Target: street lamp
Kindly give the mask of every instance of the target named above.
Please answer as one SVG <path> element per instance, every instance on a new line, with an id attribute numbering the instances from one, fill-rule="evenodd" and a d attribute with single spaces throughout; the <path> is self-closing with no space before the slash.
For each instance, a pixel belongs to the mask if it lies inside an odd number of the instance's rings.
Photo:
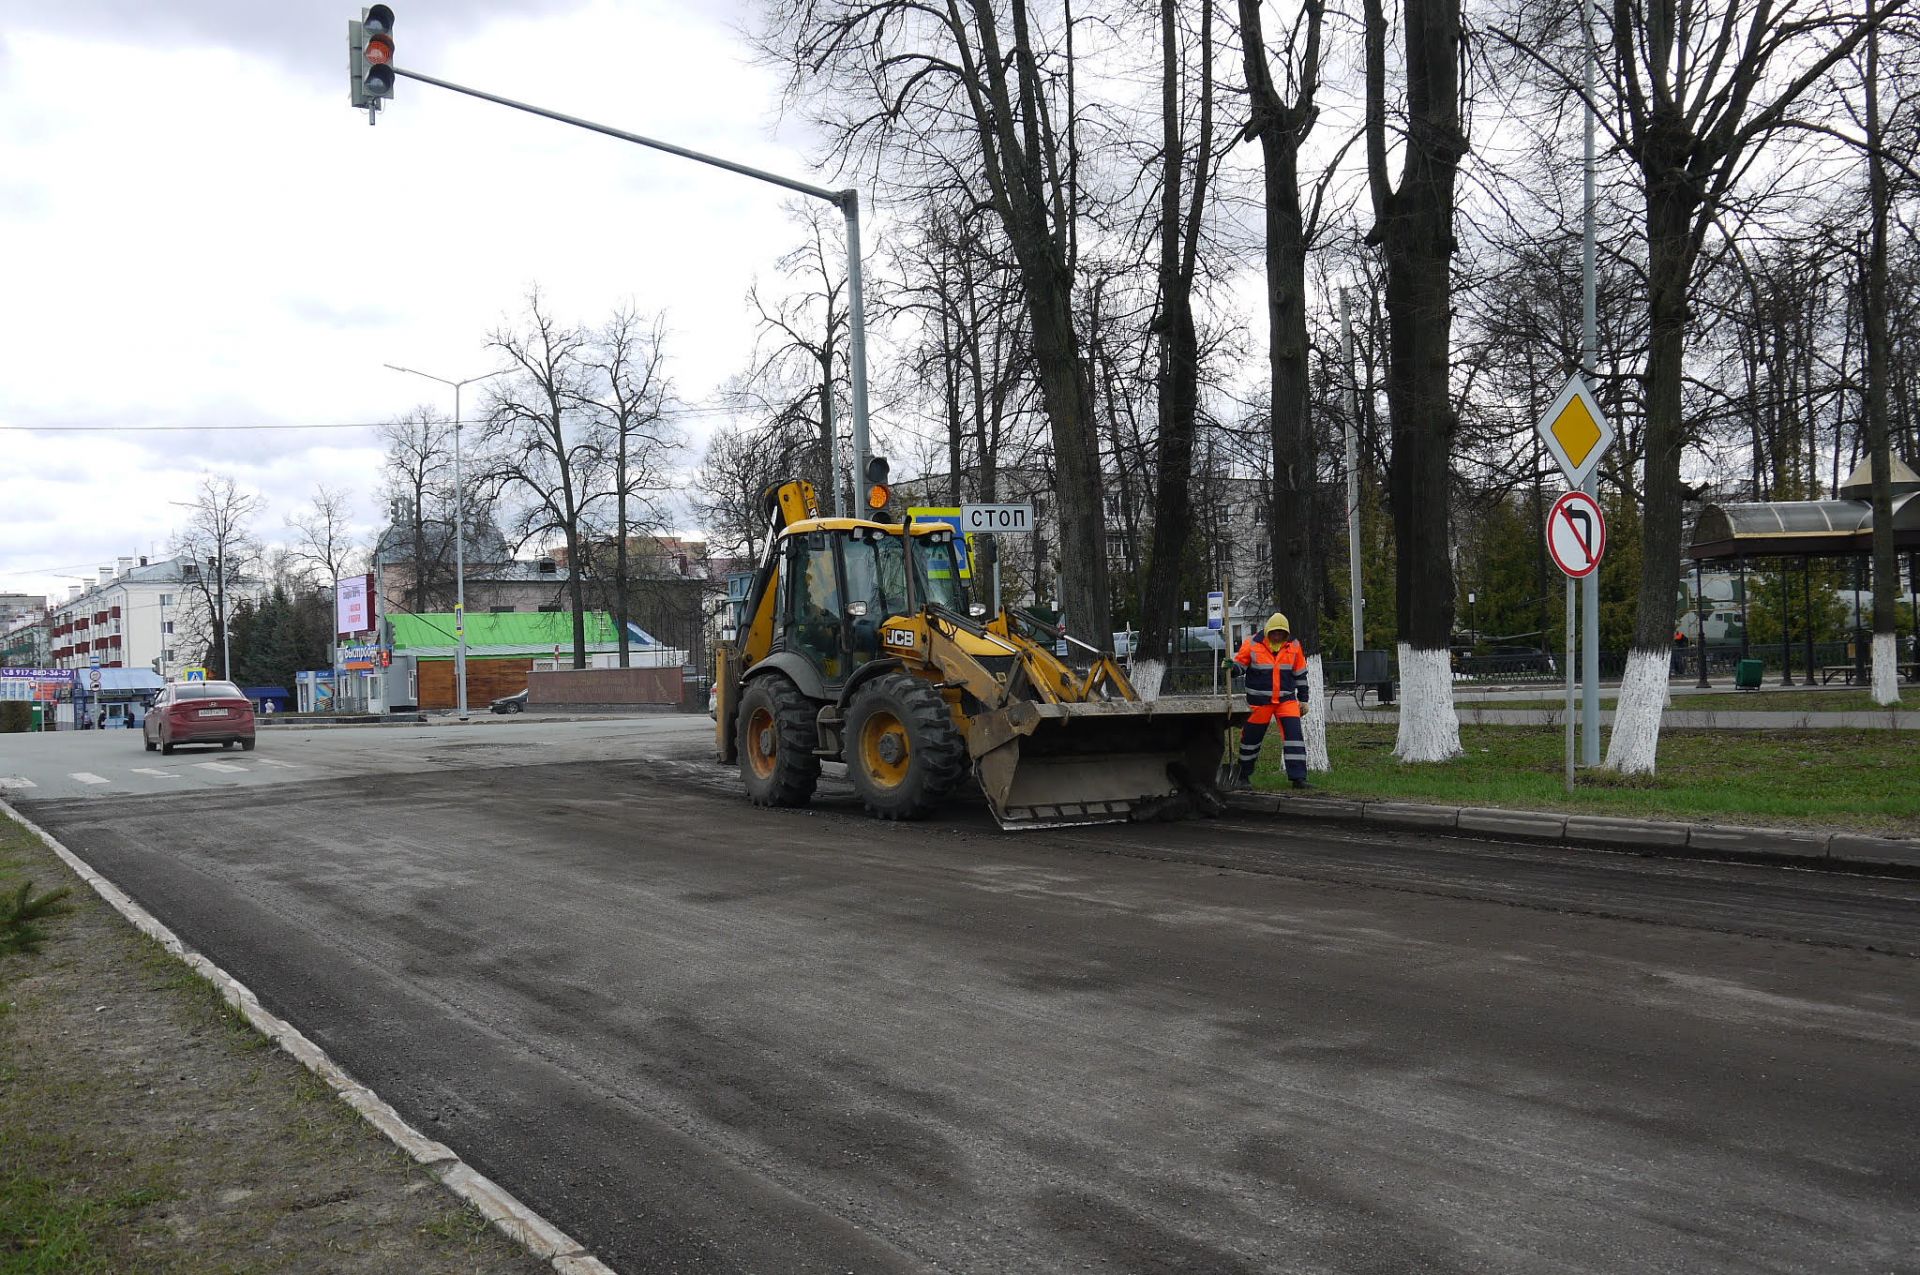
<path id="1" fill-rule="evenodd" d="M 466 385 L 501 375 L 511 369 L 504 369 L 457 381 L 389 363 L 382 365 L 397 372 L 415 375 L 454 388 L 454 443 L 456 526 L 456 662 L 457 714 L 460 721 L 469 721 L 466 672 L 467 648 L 465 629 L 464 566 L 464 496 L 461 437 L 462 428 L 461 390 Z M 422 564 L 414 563 L 416 577 Z"/>

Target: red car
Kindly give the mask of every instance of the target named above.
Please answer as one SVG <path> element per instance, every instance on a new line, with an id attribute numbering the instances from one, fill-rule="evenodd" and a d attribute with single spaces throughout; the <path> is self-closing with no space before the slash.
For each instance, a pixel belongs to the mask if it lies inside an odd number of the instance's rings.
<path id="1" fill-rule="evenodd" d="M 171 755 L 179 744 L 219 744 L 224 748 L 236 743 L 249 752 L 255 748 L 255 720 L 252 704 L 237 686 L 227 681 L 171 683 L 157 696 L 142 725 L 146 751 L 160 750 Z"/>

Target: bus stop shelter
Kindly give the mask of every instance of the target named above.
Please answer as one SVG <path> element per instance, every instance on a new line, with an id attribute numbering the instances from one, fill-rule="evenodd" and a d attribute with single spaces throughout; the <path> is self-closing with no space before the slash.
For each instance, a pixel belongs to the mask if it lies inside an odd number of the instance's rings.
<path id="1" fill-rule="evenodd" d="M 1741 658 L 1748 657 L 1746 572 L 1758 561 L 1775 563 L 1782 580 L 1782 685 L 1793 685 L 1790 569 L 1797 559 L 1802 576 L 1802 635 L 1807 685 L 1817 684 L 1822 672 L 1814 653 L 1812 563 L 1815 558 L 1852 561 L 1857 588 L 1869 588 L 1873 525 L 1870 468 L 1864 460 L 1841 486 L 1838 499 L 1714 504 L 1706 507 L 1697 519 L 1689 555 L 1695 564 L 1696 592 L 1703 563 L 1731 564 L 1740 577 Z M 1920 474 L 1895 458 L 1891 512 L 1895 550 L 1904 560 L 1908 600 L 1920 602 Z M 1849 681 L 1864 681 L 1866 645 L 1856 630 Z M 1697 641 L 1700 686 L 1708 685 L 1704 631 Z M 1920 607 L 1914 606 L 1914 623 L 1920 627 Z"/>

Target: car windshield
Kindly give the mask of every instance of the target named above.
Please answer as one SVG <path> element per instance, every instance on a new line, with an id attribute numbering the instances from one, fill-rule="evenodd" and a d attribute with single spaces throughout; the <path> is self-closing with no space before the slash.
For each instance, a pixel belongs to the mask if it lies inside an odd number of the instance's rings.
<path id="1" fill-rule="evenodd" d="M 174 695 L 177 700 L 202 699 L 236 699 L 245 698 L 240 689 L 230 682 L 208 681 L 179 683 L 174 688 Z"/>
<path id="2" fill-rule="evenodd" d="M 846 602 L 867 604 L 867 618 L 876 621 L 905 611 L 907 603 L 905 558 L 900 536 L 883 533 L 857 539 L 848 539 L 845 544 L 846 582 Z"/>
<path id="3" fill-rule="evenodd" d="M 928 601 L 963 613 L 966 608 L 966 601 L 952 540 L 944 538 L 939 540 L 926 536 L 913 536 L 915 556 L 922 588 Z"/>

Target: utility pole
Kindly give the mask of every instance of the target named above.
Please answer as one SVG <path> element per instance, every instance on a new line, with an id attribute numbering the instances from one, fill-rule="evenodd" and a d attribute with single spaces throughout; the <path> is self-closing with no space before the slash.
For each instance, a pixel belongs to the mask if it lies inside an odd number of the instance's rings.
<path id="1" fill-rule="evenodd" d="M 1595 139 L 1596 119 L 1594 104 L 1595 61 L 1593 0 L 1583 0 L 1583 38 L 1586 54 L 1583 73 L 1585 102 L 1584 141 L 1583 291 L 1583 323 L 1582 376 L 1592 383 L 1596 375 L 1597 356 L 1597 292 L 1595 250 L 1596 234 L 1595 191 Z M 1581 580 L 1582 631 L 1581 678 L 1582 753 L 1585 765 L 1598 766 L 1601 760 L 1599 729 L 1599 565 Z M 1598 499 L 1598 467 L 1584 482 L 1582 490 Z"/>
<path id="2" fill-rule="evenodd" d="M 505 374 L 505 369 L 455 381 L 393 364 L 383 364 L 389 369 L 418 376 L 452 387 L 454 392 L 454 432 L 456 591 L 455 625 L 456 635 L 456 661 L 455 674 L 458 721 L 469 721 L 467 682 L 467 645 L 465 629 L 464 562 L 464 485 L 463 481 L 461 391 L 465 385 Z M 421 564 L 416 562 L 414 566 L 417 585 Z"/>
<path id="3" fill-rule="evenodd" d="M 1363 645 L 1365 601 L 1362 590 L 1357 426 L 1359 407 L 1357 379 L 1354 369 L 1354 350 L 1351 315 L 1351 289 L 1341 290 L 1341 311 L 1344 370 L 1347 376 L 1347 417 L 1345 433 L 1345 460 L 1347 472 L 1347 525 L 1350 549 L 1349 573 L 1352 647 L 1358 677 L 1358 654 Z"/>

